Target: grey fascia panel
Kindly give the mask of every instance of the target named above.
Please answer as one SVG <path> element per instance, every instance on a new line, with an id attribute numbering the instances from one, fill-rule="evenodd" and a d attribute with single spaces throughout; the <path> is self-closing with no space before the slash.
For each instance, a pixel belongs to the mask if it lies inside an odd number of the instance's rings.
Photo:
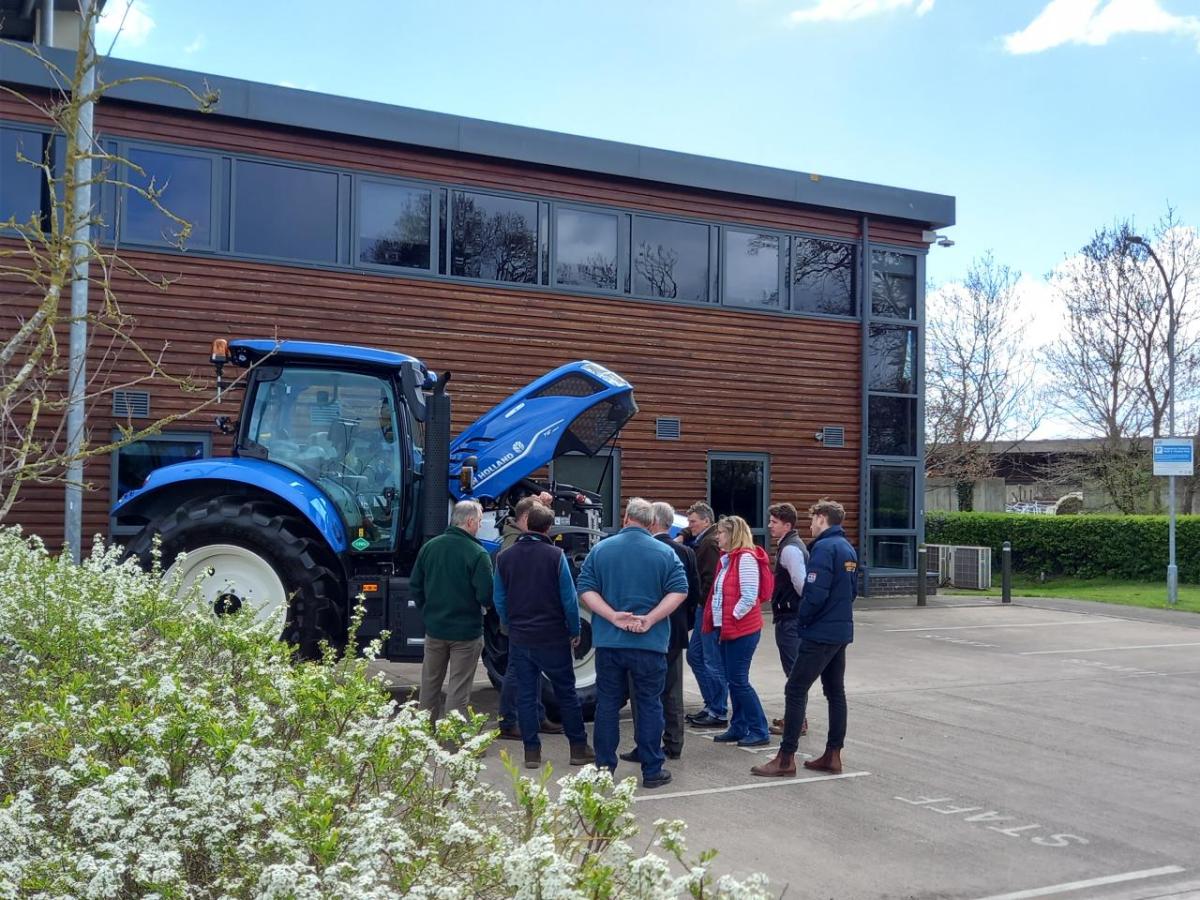
<path id="1" fill-rule="evenodd" d="M 805 173 L 451 115 L 110 58 L 101 62 L 100 75 L 107 82 L 142 75 L 182 83 L 198 91 L 206 85 L 221 92 L 216 115 L 291 127 L 659 183 L 893 218 L 918 223 L 934 229 L 955 224 L 955 197 Z M 18 86 L 57 88 L 45 66 L 16 46 L 0 44 L 0 80 Z M 139 81 L 113 90 L 113 98 L 182 110 L 195 110 L 191 99 L 175 86 Z M 69 72 L 74 63 L 73 52 L 47 49 L 46 58 Z"/>

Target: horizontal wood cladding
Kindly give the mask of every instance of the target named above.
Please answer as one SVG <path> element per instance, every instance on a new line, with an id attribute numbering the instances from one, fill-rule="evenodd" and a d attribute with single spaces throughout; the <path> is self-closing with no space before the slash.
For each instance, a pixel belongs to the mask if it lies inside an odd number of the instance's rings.
<path id="1" fill-rule="evenodd" d="M 654 212 L 772 228 L 798 230 L 851 239 L 860 237 L 860 216 L 850 213 L 712 191 L 691 190 L 662 184 L 528 164 L 512 163 L 460 153 L 430 151 L 415 147 L 279 126 L 258 125 L 229 117 L 177 111 L 107 100 L 97 106 L 97 127 L 105 134 L 372 171 L 390 175 L 535 194 L 553 199 L 613 205 Z M 872 218 L 868 226 L 874 240 L 922 248 L 920 225 Z M 37 111 L 13 97 L 0 95 L 0 118 L 39 122 Z"/>
<path id="2" fill-rule="evenodd" d="M 622 492 L 687 505 L 706 496 L 708 451 L 769 453 L 772 497 L 805 506 L 826 493 L 846 503 L 851 531 L 857 528 L 861 417 L 860 326 L 854 322 L 763 315 L 716 306 L 697 307 L 491 287 L 153 253 L 125 253 L 125 258 L 147 275 L 169 277 L 174 283 L 163 293 L 128 275 L 119 275 L 114 285 L 124 313 L 136 319 L 135 333 L 147 351 L 160 352 L 169 371 L 212 379 L 207 361 L 212 337 L 274 337 L 355 343 L 411 353 L 435 370 L 452 370 L 456 431 L 531 379 L 564 362 L 586 357 L 609 366 L 633 382 L 640 411 L 622 434 Z M 53 544 L 61 539 L 62 486 L 29 486 L 12 517 Z M 84 501 L 87 533 L 106 533 L 110 460 L 100 459 L 88 463 L 85 475 L 95 489 Z M 102 365 L 103 348 L 98 340 L 89 353 L 92 371 L 104 370 L 104 383 L 118 386 L 145 372 L 130 352 Z M 154 417 L 188 410 L 197 400 L 169 386 L 148 383 Z M 15 285 L 0 285 L 0 331 L 8 331 L 28 303 Z M 178 425 L 178 429 L 211 432 L 215 414 L 235 414 L 240 392 Z M 113 425 L 109 402 L 100 402 L 88 417 L 94 442 L 107 437 Z M 681 418 L 680 441 L 657 441 L 654 421 L 659 415 Z M 826 449 L 813 436 L 826 424 L 846 428 L 845 448 Z M 214 450 L 221 453 L 228 445 L 214 434 Z"/>

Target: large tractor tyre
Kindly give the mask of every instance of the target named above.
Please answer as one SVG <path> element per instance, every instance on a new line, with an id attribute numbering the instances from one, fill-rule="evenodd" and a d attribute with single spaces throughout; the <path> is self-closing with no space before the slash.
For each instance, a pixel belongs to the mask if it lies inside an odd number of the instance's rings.
<path id="1" fill-rule="evenodd" d="M 580 699 L 585 720 L 590 721 L 594 719 L 596 700 L 595 648 L 592 644 L 591 616 L 587 610 L 580 608 L 581 640 L 575 651 L 575 671 L 576 691 Z M 489 610 L 485 618 L 484 635 L 484 645 L 482 660 L 490 681 L 497 691 L 501 690 L 508 661 L 508 637 L 501 632 L 498 618 L 493 610 Z M 554 721 L 561 721 L 561 712 L 549 680 L 542 676 L 541 681 L 542 700 L 549 718 Z"/>
<path id="2" fill-rule="evenodd" d="M 150 522 L 128 545 L 126 555 L 136 557 L 144 568 L 150 568 L 154 534 L 161 534 L 161 564 L 168 578 L 179 574 L 181 591 L 189 591 L 200 576 L 207 575 L 200 588 L 200 605 L 220 616 L 249 606 L 257 620 L 265 619 L 281 607 L 288 607 L 281 638 L 295 646 L 300 659 L 318 659 L 322 639 L 340 650 L 347 644 L 347 625 L 343 611 L 345 590 L 322 543 L 310 537 L 303 522 L 271 502 L 228 495 L 189 501 L 157 521 Z"/>

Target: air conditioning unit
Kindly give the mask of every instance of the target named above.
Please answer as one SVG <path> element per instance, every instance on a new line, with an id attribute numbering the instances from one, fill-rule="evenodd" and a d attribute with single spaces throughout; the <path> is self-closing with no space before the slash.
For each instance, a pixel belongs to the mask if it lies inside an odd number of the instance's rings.
<path id="1" fill-rule="evenodd" d="M 951 586 L 962 588 L 985 590 L 991 587 L 991 547 L 955 546 L 952 550 Z"/>
<path id="2" fill-rule="evenodd" d="M 939 586 L 950 585 L 953 572 L 953 555 L 954 547 L 950 545 L 927 544 L 927 567 L 929 571 L 936 571 Z"/>

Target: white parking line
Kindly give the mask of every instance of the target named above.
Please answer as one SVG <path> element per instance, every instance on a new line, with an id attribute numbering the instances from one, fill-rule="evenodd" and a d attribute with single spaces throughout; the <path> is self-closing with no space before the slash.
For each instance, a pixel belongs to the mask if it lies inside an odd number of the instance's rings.
<path id="1" fill-rule="evenodd" d="M 760 782 L 724 787 L 665 793 L 657 793 L 639 794 L 634 797 L 634 802 L 641 802 L 733 792 L 837 780 L 869 776 L 871 772 L 861 771 L 805 778 L 779 778 L 765 779 Z"/>
<path id="2" fill-rule="evenodd" d="M 987 897 L 981 900 L 1021 900 L 1080 890 L 1087 888 L 1151 878 L 1169 874 L 1176 874 L 1186 870 L 1181 866 L 1165 866 L 1158 868 L 1138 871 L 1103 877 L 1066 883 Z"/>
<path id="3" fill-rule="evenodd" d="M 991 624 L 975 625 L 943 626 L 920 628 L 903 628 L 885 629 L 888 633 L 911 632 L 922 632 L 952 630 L 968 630 L 979 629 L 1044 627 L 1072 625 L 1124 624 L 1125 620 L 1101 618 L 1090 618 L 1086 619 L 1067 620 L 1051 622 Z"/>
<path id="4" fill-rule="evenodd" d="M 1189 643 L 1180 643 L 1149 645 L 1134 645 L 1080 649 L 1052 650 L 1025 651 L 1017 655 L 1044 655 L 1078 653 L 1087 653 L 1149 649 L 1158 649 L 1176 647 L 1200 646 L 1200 642 L 1191 642 Z"/>

